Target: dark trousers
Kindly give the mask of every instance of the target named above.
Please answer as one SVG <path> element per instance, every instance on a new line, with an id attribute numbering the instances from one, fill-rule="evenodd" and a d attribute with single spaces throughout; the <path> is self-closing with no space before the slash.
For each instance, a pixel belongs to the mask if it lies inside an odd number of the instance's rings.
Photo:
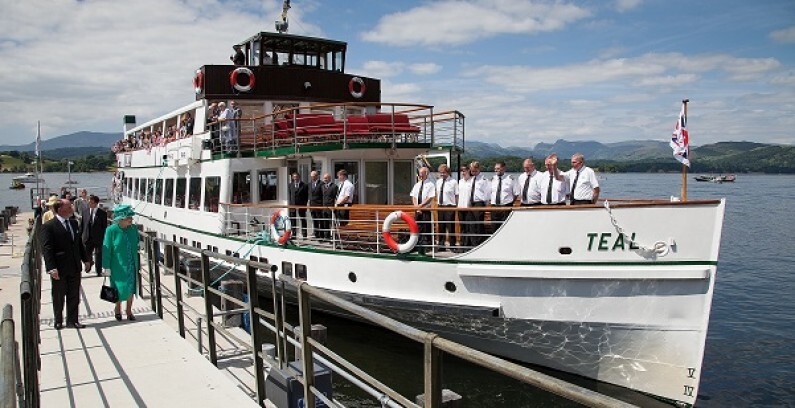
<path id="1" fill-rule="evenodd" d="M 309 211 L 312 218 L 313 228 L 313 236 L 316 238 L 321 238 L 322 231 L 323 227 L 322 222 L 323 214 L 323 210 L 313 210 L 315 209 Z"/>
<path id="2" fill-rule="evenodd" d="M 332 210 L 323 210 L 320 219 L 320 230 L 321 238 L 327 239 L 331 239 L 331 219 L 333 214 Z"/>
<path id="3" fill-rule="evenodd" d="M 469 213 L 470 215 L 469 226 L 470 242 L 473 247 L 481 244 L 485 239 L 485 211 L 473 211 Z M 485 207 L 485 202 L 473 202 L 471 207 Z"/>
<path id="4" fill-rule="evenodd" d="M 439 216 L 438 229 L 438 245 L 443 248 L 445 241 L 445 235 L 448 235 L 449 243 L 450 246 L 456 246 L 455 223 L 456 211 L 438 211 Z M 455 206 L 445 206 L 444 209 L 451 209 Z"/>
<path id="5" fill-rule="evenodd" d="M 502 224 L 507 218 L 511 211 L 505 211 L 500 210 L 496 211 L 491 211 L 491 218 L 492 226 L 495 232 L 499 229 Z M 509 208 L 513 205 L 506 205 L 502 206 L 495 206 L 501 208 Z"/>
<path id="6" fill-rule="evenodd" d="M 93 258 L 96 273 L 101 275 L 102 269 L 102 244 L 95 244 L 89 240 L 89 241 L 85 242 L 85 246 L 87 254 L 88 254 L 90 258 L 93 254 Z"/>
<path id="7" fill-rule="evenodd" d="M 301 226 L 302 236 L 305 237 L 307 236 L 307 228 L 306 209 L 297 209 L 291 208 L 289 211 L 291 222 L 292 220 L 292 234 L 295 238 L 298 225 L 299 221 L 301 222 Z"/>
<path id="8" fill-rule="evenodd" d="M 52 289 L 52 298 L 55 323 L 63 323 L 63 316 L 64 302 L 66 305 L 66 324 L 78 322 L 78 311 L 80 300 L 81 275 L 79 268 L 76 273 L 64 274 L 59 274 L 59 280 L 51 279 Z"/>
<path id="9" fill-rule="evenodd" d="M 339 225 L 341 226 L 345 226 L 348 224 L 349 216 L 349 210 L 337 210 L 336 212 L 336 216 L 339 221 Z M 350 207 L 350 204 L 343 204 L 342 207 Z"/>
<path id="10" fill-rule="evenodd" d="M 424 252 L 427 246 L 428 247 L 430 243 L 431 227 L 431 215 L 430 211 L 415 211 L 415 221 L 417 222 L 419 231 L 419 238 L 418 245 L 420 252 Z"/>

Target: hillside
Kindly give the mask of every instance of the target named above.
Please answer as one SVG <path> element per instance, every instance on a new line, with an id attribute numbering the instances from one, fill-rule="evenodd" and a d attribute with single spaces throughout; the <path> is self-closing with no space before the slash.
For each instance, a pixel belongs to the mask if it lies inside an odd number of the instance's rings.
<path id="1" fill-rule="evenodd" d="M 64 135 L 41 141 L 40 149 L 42 152 L 51 150 L 73 148 L 103 148 L 108 152 L 113 144 L 121 138 L 121 132 L 113 133 L 107 133 L 84 131 L 72 133 L 73 134 Z M 35 139 L 29 143 L 22 145 L 8 145 L 0 146 L 0 151 L 10 151 L 14 150 L 22 152 L 35 152 Z"/>

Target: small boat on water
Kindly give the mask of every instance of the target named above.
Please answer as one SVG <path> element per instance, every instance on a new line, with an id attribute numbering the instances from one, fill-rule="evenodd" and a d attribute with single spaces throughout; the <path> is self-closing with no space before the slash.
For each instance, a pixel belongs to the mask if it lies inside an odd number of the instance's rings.
<path id="1" fill-rule="evenodd" d="M 80 183 L 76 180 L 70 180 L 72 179 L 68 180 L 63 184 L 72 185 L 78 184 Z"/>
<path id="2" fill-rule="evenodd" d="M 703 175 L 695 176 L 694 179 L 699 182 L 711 182 L 715 183 L 734 182 L 736 177 L 733 173 L 729 175 Z"/>
<path id="3" fill-rule="evenodd" d="M 460 168 L 465 142 L 463 113 L 426 105 L 382 102 L 380 80 L 345 72 L 346 42 L 263 31 L 239 43 L 246 58 L 244 65 L 206 65 L 196 70 L 191 91 L 196 101 L 137 125 L 134 115 L 125 116 L 124 138 L 114 145 L 118 170 L 113 182 L 113 197 L 136 208 L 136 221 L 144 231 L 197 248 L 277 265 L 278 271 L 409 324 L 484 351 L 637 390 L 671 402 L 693 406 L 697 397 L 714 287 L 725 205 L 724 200 L 673 201 L 666 199 L 621 200 L 600 205 L 513 207 L 503 223 L 488 221 L 500 208 L 433 208 L 430 223 L 437 227 L 444 211 L 474 214 L 456 222 L 457 244 L 445 245 L 432 236 L 419 253 L 408 253 L 419 240 L 409 193 L 415 181 L 415 158 L 440 153 L 452 168 Z M 307 182 L 311 172 L 333 175 L 345 169 L 339 180 L 355 201 L 347 206 L 287 206 L 292 174 Z M 290 231 L 287 208 L 307 213 L 300 228 Z M 233 100 L 243 111 L 217 114 L 216 105 Z M 270 292 L 269 274 L 258 274 L 258 285 L 264 295 Z M 323 189 L 338 188 L 327 180 Z M 477 221 L 476 214 L 484 214 L 486 221 Z"/>
<path id="4" fill-rule="evenodd" d="M 25 189 L 26 185 L 16 180 L 12 180 L 12 182 L 9 188 L 12 189 Z"/>
<path id="5" fill-rule="evenodd" d="M 14 177 L 12 180 L 17 181 L 21 183 L 42 183 L 45 181 L 42 179 L 37 177 L 36 174 L 32 173 L 26 173 L 23 175 Z"/>

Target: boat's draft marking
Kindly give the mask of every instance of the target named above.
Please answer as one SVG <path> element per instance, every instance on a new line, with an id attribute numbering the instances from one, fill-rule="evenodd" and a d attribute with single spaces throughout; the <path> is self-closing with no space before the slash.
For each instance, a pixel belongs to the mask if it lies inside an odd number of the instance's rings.
<path id="1" fill-rule="evenodd" d="M 657 261 L 653 262 L 617 261 L 600 262 L 592 261 L 581 262 L 577 261 L 560 262 L 556 261 L 523 261 L 442 259 L 410 254 L 394 255 L 390 253 L 384 254 L 359 253 L 355 252 L 345 252 L 344 256 L 385 259 L 406 260 L 413 261 L 458 264 L 477 264 L 524 265 L 551 266 L 682 266 L 705 265 L 717 266 L 717 261 Z M 213 233 L 179 225 L 157 219 L 141 214 L 137 215 L 159 223 L 167 225 L 184 230 L 228 240 L 244 243 L 252 243 L 244 239 Z M 304 252 L 323 253 L 340 255 L 340 251 L 314 247 L 310 248 L 291 246 L 286 248 L 268 243 L 260 243 L 256 245 L 266 246 L 278 249 L 287 249 Z"/>

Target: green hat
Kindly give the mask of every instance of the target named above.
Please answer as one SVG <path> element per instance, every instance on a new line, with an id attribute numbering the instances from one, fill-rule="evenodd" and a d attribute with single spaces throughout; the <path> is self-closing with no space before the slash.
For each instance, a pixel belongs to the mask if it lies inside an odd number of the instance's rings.
<path id="1" fill-rule="evenodd" d="M 116 206 L 113 210 L 113 221 L 116 222 L 128 218 L 132 218 L 135 214 L 135 213 L 129 204 L 121 204 Z"/>

